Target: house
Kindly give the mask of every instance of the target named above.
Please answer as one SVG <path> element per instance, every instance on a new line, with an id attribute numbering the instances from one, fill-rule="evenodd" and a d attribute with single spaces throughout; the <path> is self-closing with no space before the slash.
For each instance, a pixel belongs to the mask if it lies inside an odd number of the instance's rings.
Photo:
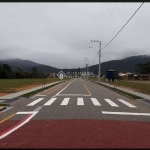
<path id="1" fill-rule="evenodd" d="M 119 73 L 118 75 L 121 79 L 128 80 L 133 80 L 134 78 L 134 74 L 129 72 L 125 73 Z"/>
<path id="2" fill-rule="evenodd" d="M 51 72 L 53 73 L 50 73 L 50 78 L 55 78 L 55 73 Z"/>
<path id="3" fill-rule="evenodd" d="M 150 74 L 140 74 L 141 81 L 142 80 L 150 80 Z"/>

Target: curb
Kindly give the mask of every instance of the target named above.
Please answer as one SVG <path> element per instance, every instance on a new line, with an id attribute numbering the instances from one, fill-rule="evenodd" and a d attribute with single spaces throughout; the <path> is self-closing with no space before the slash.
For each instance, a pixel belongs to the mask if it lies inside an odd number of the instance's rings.
<path id="1" fill-rule="evenodd" d="M 114 89 L 111 89 L 111 86 L 109 89 L 109 86 L 102 84 L 100 84 L 96 83 L 95 81 L 93 82 L 99 85 L 102 85 L 103 87 L 103 85 L 107 87 L 104 87 L 110 90 L 120 94 L 121 95 L 125 96 L 133 100 L 135 99 L 125 94 L 115 90 L 116 89 L 112 90 Z M 118 89 L 121 91 L 123 90 Z M 130 93 L 129 92 L 129 94 L 130 94 Z"/>
<path id="2" fill-rule="evenodd" d="M 0 106 L 0 111 L 1 111 L 7 108 L 6 106 Z"/>

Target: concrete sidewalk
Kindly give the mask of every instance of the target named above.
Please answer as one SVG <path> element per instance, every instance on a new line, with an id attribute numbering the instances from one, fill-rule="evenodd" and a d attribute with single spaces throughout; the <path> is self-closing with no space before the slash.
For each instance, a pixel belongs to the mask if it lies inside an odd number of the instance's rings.
<path id="1" fill-rule="evenodd" d="M 145 94 L 138 92 L 136 92 L 132 90 L 130 90 L 123 88 L 117 86 L 117 89 L 121 90 L 128 93 L 141 97 L 145 99 L 150 100 L 150 95 Z M 114 85 L 112 85 L 105 83 L 101 82 L 101 84 L 114 88 Z M 98 82 L 96 81 L 95 81 L 96 83 Z"/>
<path id="2" fill-rule="evenodd" d="M 40 86 L 26 90 L 14 93 L 3 96 L 0 97 L 0 101 L 2 99 L 6 100 L 4 99 L 11 99 L 22 95 L 28 93 L 42 88 L 42 86 Z M 65 81 L 63 80 L 64 81 L 59 81 L 47 84 L 45 84 L 45 87 L 55 84 L 61 82 Z"/>

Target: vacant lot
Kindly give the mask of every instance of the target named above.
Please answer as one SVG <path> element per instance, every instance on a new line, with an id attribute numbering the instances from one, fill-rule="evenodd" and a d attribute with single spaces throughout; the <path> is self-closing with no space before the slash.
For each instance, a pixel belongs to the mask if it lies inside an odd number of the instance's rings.
<path id="1" fill-rule="evenodd" d="M 122 87 L 128 89 L 132 89 L 132 90 L 146 94 L 149 94 L 150 96 L 150 84 L 147 83 L 150 83 L 149 81 L 137 81 L 123 80 L 117 81 L 119 80 L 115 80 L 115 82 L 106 82 L 103 78 L 101 81 L 106 83 L 120 87 Z"/>
<path id="2" fill-rule="evenodd" d="M 37 78 L 39 79 L 0 79 L 0 96 L 7 95 L 5 94 L 12 93 L 28 89 L 39 86 L 42 86 L 43 82 L 43 79 L 39 78 L 41 79 Z M 58 78 L 48 78 L 44 79 L 44 82 L 45 84 L 53 82 L 60 81 L 60 79 Z"/>

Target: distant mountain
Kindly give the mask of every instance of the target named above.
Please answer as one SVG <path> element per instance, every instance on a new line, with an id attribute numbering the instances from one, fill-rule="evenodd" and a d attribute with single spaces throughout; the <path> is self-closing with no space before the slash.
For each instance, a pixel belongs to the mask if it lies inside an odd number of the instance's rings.
<path id="1" fill-rule="evenodd" d="M 146 55 L 140 55 L 138 56 L 133 56 L 129 57 L 119 60 L 113 60 L 101 63 L 101 74 L 105 74 L 106 69 L 108 68 L 117 70 L 124 73 L 129 72 L 135 72 L 136 65 L 140 63 L 150 62 L 150 56 Z M 32 68 L 32 67 L 36 67 L 43 72 L 49 75 L 51 71 L 52 72 L 58 73 L 61 69 L 57 68 L 42 64 L 36 63 L 32 61 L 19 59 L 18 58 L 16 59 L 10 59 L 0 60 L 0 63 L 4 64 L 4 63 L 9 65 L 12 69 L 14 72 L 19 67 L 24 71 L 30 72 Z M 97 75 L 98 73 L 98 66 L 99 66 L 98 64 L 89 67 L 89 71 L 92 72 Z M 69 69 L 65 68 L 67 69 L 62 69 L 65 73 L 69 72 L 73 69 Z M 83 68 L 81 68 L 81 71 L 83 71 Z"/>
<path id="2" fill-rule="evenodd" d="M 0 60 L 1 63 L 5 63 L 11 66 L 21 67 L 22 68 L 29 67 L 34 66 L 32 67 L 39 65 L 39 64 L 32 61 L 19 59 L 20 58 L 17 58 L 13 59 L 8 59 Z"/>
<path id="3" fill-rule="evenodd" d="M 15 59 L 10 59 L 0 60 L 0 63 L 4 64 L 8 64 L 12 69 L 14 71 L 16 71 L 18 67 L 22 69 L 24 71 L 30 72 L 31 71 L 33 67 L 35 67 L 47 74 L 50 74 L 50 72 L 59 72 L 60 70 L 60 69 L 46 65 L 41 64 L 33 62 L 33 61 L 19 59 L 17 58 Z"/>
<path id="4" fill-rule="evenodd" d="M 119 60 L 113 60 L 101 63 L 101 74 L 105 74 L 105 72 L 107 69 L 108 68 L 117 70 L 124 73 L 129 72 L 133 72 L 131 73 L 135 72 L 136 65 L 140 63 L 145 63 L 150 61 L 150 56 L 146 55 L 140 55 L 138 56 L 133 56 L 129 57 Z M 89 67 L 89 71 L 95 73 L 93 74 L 98 74 L 98 66 L 100 65 L 96 64 L 98 65 L 94 65 Z"/>

